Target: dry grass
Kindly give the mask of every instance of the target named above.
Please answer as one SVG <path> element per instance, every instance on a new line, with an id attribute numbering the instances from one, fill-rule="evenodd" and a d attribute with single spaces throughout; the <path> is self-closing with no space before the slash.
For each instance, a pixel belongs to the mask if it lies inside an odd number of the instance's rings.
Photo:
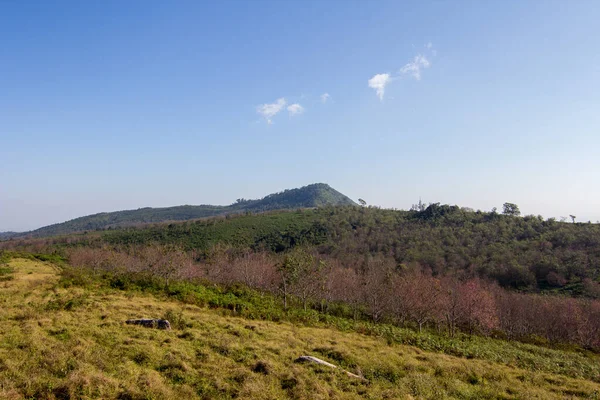
<path id="1" fill-rule="evenodd" d="M 331 398 L 366 399 L 458 398 L 465 399 L 531 399 L 600 398 L 600 385 L 590 381 L 511 367 L 482 360 L 471 360 L 423 351 L 411 346 L 389 345 L 382 339 L 329 329 L 299 326 L 294 324 L 254 321 L 228 316 L 224 312 L 161 300 L 151 296 L 104 289 L 62 288 L 56 287 L 57 271 L 51 265 L 35 261 L 18 259 L 11 261 L 14 279 L 0 282 L 0 398 L 12 399 L 35 398 L 51 398 L 190 399 L 194 398 L 327 399 Z M 161 331 L 122 324 L 128 318 L 168 316 L 175 328 L 171 331 Z M 294 363 L 297 357 L 304 354 L 314 355 L 365 377 L 364 382 L 347 376 L 341 372 L 323 367 Z"/>

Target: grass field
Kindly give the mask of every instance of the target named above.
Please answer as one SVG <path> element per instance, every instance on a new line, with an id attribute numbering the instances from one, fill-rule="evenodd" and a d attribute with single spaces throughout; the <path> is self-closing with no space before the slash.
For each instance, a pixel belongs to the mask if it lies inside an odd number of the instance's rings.
<path id="1" fill-rule="evenodd" d="M 101 287 L 62 287 L 58 285 L 60 270 L 52 264 L 30 259 L 13 259 L 4 268 L 0 288 L 0 399 L 49 398 L 190 399 L 194 398 L 321 399 L 337 398 L 406 399 L 418 398 L 435 399 L 529 399 L 600 398 L 597 356 L 550 350 L 531 346 L 517 348 L 525 352 L 547 354 L 550 360 L 561 359 L 567 363 L 577 357 L 581 372 L 549 373 L 550 367 L 536 368 L 535 364 L 522 368 L 491 353 L 512 354 L 512 343 L 504 342 L 507 349 L 500 349 L 501 341 L 490 341 L 490 352 L 475 358 L 457 357 L 397 343 L 383 338 L 330 328 L 305 326 L 299 323 L 260 321 L 231 316 L 228 310 L 201 307 L 134 291 L 125 291 Z M 127 318 L 167 317 L 174 327 L 170 332 L 123 324 Z M 338 370 L 294 362 L 300 355 L 313 355 L 362 376 L 364 380 L 353 378 Z"/>

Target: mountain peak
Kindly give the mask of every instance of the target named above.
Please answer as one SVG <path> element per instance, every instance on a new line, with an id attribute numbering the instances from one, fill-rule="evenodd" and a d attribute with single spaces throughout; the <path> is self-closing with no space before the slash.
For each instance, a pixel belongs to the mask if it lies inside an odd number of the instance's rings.
<path id="1" fill-rule="evenodd" d="M 30 236 L 37 237 L 58 235 L 84 231 L 104 229 L 136 225 L 147 223 L 157 223 L 167 221 L 182 221 L 241 212 L 259 212 L 291 209 L 320 207 L 330 205 L 338 206 L 345 205 L 357 205 L 351 199 L 324 183 L 315 183 L 299 188 L 286 190 L 268 195 L 261 199 L 255 200 L 248 200 L 240 199 L 228 206 L 200 205 L 196 206 L 186 205 L 162 208 L 152 208 L 148 207 L 129 210 L 110 212 L 104 212 L 77 218 L 66 222 L 51 225 L 29 232 L 14 234 L 10 233 L 0 235 L 0 240 L 12 237 L 23 237 Z"/>
<path id="2" fill-rule="evenodd" d="M 334 189 L 326 183 L 315 183 L 300 188 L 292 189 L 288 189 L 282 192 L 271 194 L 258 201 L 263 203 L 272 205 L 279 204 L 288 208 L 300 208 L 317 207 L 329 205 L 356 205 L 356 203 L 346 196 Z"/>

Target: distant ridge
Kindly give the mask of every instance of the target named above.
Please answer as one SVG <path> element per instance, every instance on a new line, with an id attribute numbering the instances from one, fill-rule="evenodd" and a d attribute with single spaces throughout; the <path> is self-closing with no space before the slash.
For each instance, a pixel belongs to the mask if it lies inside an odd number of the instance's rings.
<path id="1" fill-rule="evenodd" d="M 317 183 L 298 188 L 271 194 L 261 199 L 255 200 L 238 199 L 235 203 L 228 206 L 200 205 L 196 206 L 188 205 L 160 208 L 144 208 L 112 212 L 105 212 L 77 218 L 72 220 L 43 227 L 32 231 L 19 233 L 5 232 L 0 235 L 0 240 L 19 237 L 42 237 L 66 234 L 85 231 L 96 230 L 168 221 L 181 221 L 235 213 L 293 209 L 319 207 L 329 205 L 357 205 L 351 199 L 324 183 Z"/>

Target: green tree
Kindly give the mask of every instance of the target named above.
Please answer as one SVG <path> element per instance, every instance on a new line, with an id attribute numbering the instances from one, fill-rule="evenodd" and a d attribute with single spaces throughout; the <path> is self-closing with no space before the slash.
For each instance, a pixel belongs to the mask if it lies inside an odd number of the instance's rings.
<path id="1" fill-rule="evenodd" d="M 284 310 L 285 308 L 287 311 L 289 295 L 293 292 L 294 287 L 304 276 L 309 268 L 314 262 L 314 257 L 302 249 L 294 249 L 287 254 L 278 268 L 278 271 L 281 279 L 279 288 L 283 296 L 284 304 Z"/>
<path id="2" fill-rule="evenodd" d="M 520 216 L 520 211 L 517 205 L 513 203 L 508 203 L 508 202 L 503 204 L 503 214 L 511 216 Z"/>

